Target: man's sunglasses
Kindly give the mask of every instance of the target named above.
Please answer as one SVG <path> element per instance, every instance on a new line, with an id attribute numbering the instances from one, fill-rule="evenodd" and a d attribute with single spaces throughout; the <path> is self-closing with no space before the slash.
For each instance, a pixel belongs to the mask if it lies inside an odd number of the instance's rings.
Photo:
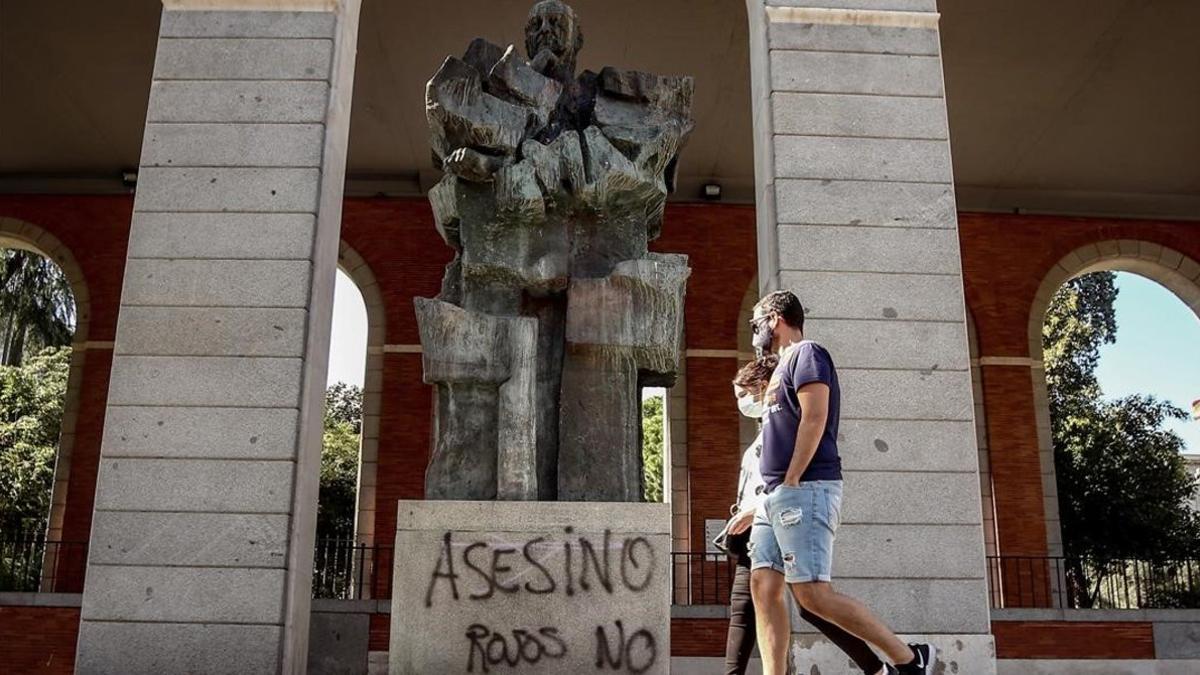
<path id="1" fill-rule="evenodd" d="M 773 318 L 772 315 L 766 315 L 759 317 L 750 319 L 749 322 L 752 332 L 756 333 L 761 329 Z"/>

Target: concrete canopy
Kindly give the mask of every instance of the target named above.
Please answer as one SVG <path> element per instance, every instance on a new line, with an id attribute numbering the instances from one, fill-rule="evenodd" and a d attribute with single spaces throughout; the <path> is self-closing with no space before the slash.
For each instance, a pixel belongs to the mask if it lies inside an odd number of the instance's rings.
<path id="1" fill-rule="evenodd" d="M 1200 4 L 1186 0 L 1061 0 L 958 0 L 941 2 L 943 41 L 956 179 L 961 209 L 1182 217 L 1200 217 L 1200 46 L 1190 33 L 1200 21 Z M 104 3 L 0 1 L 0 182 L 0 191 L 98 191 L 120 189 L 120 170 L 137 166 L 160 9 L 158 0 L 113 0 Z M 587 38 L 580 67 L 620 66 L 697 76 L 696 131 L 682 157 L 680 199 L 697 199 L 703 182 L 721 182 L 728 201 L 752 202 L 753 162 L 745 4 L 737 1 L 660 0 L 653 2 L 574 0 Z M 459 54 L 476 34 L 498 42 L 519 42 L 528 0 L 365 0 L 362 19 L 349 158 L 350 194 L 415 194 L 428 185 L 431 171 L 423 109 L 423 84 L 447 54 Z"/>

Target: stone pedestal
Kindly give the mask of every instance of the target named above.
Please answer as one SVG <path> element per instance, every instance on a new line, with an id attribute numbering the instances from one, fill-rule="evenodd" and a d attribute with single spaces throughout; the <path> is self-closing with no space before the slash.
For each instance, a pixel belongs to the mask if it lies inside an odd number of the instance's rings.
<path id="1" fill-rule="evenodd" d="M 670 510 L 667 504 L 624 503 L 401 501 L 398 508 L 389 672 L 395 674 L 510 673 L 668 673 L 670 658 Z"/>

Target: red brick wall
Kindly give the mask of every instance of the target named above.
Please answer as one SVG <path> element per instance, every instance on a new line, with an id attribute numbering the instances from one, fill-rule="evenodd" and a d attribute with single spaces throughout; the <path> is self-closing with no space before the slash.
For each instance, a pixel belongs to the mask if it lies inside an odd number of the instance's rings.
<path id="1" fill-rule="evenodd" d="M 671 656 L 684 657 L 724 657 L 728 622 L 726 618 L 673 618 L 671 622 Z"/>
<path id="2" fill-rule="evenodd" d="M 727 519 L 730 514 L 730 506 L 736 499 L 737 478 L 740 470 L 741 449 L 739 434 L 739 412 L 734 404 L 731 381 L 738 369 L 735 359 L 689 358 L 687 362 L 687 439 L 690 515 L 690 533 L 693 551 L 705 551 L 704 519 Z"/>
<path id="3" fill-rule="evenodd" d="M 1031 355 L 1028 330 L 1036 292 L 1053 267 L 1070 252 L 1089 244 L 1126 239 L 1144 241 L 1174 249 L 1194 259 L 1200 259 L 1200 227 L 1197 223 L 970 213 L 960 215 L 960 235 L 966 299 L 976 325 L 981 357 L 1026 357 L 1041 360 L 1040 349 Z M 999 548 L 1001 555 L 1041 555 L 1047 550 L 1033 388 L 1029 369 L 1011 366 L 983 366 L 982 377 L 996 506 Z"/>
<path id="4" fill-rule="evenodd" d="M 688 254 L 692 272 L 688 282 L 685 310 L 686 345 L 688 349 L 737 350 L 739 312 L 746 292 L 757 273 L 756 225 L 754 208 L 722 205 L 673 205 L 666 212 L 663 236 L 653 245 L 654 250 Z M 731 381 L 739 365 L 734 358 L 694 358 L 686 358 L 687 435 L 690 505 L 690 534 L 694 550 L 704 551 L 704 519 L 727 519 L 730 505 L 734 500 L 741 453 L 738 411 L 733 398 Z"/>
<path id="5" fill-rule="evenodd" d="M 424 495 L 424 476 L 430 453 L 432 387 L 425 385 L 422 380 L 421 354 L 386 354 L 384 361 L 384 376 L 377 472 L 376 505 L 376 543 L 391 544 L 394 540 L 396 520 L 396 501 L 403 499 L 422 499 Z"/>
<path id="6" fill-rule="evenodd" d="M 662 235 L 651 247 L 654 251 L 687 254 L 692 272 L 687 284 L 685 318 L 687 348 L 692 349 L 737 349 L 737 319 L 742 300 L 757 271 L 755 209 L 745 206 L 693 204 L 671 204 L 666 211 Z M 730 387 L 730 407 L 736 411 Z"/>
<path id="7" fill-rule="evenodd" d="M 997 658 L 1004 659 L 1155 659 L 1153 624 L 1146 622 L 1137 622 L 993 621 L 992 628 L 996 643 Z"/>
<path id="8" fill-rule="evenodd" d="M 390 645 L 390 614 L 378 613 L 370 615 L 369 626 L 368 651 L 389 651 Z"/>
<path id="9" fill-rule="evenodd" d="M 78 608 L 9 606 L 0 606 L 0 674 L 43 675 L 69 675 L 73 673 L 80 612 Z"/>
<path id="10" fill-rule="evenodd" d="M 1043 556 L 1047 554 L 1042 478 L 1031 374 L 1029 366 L 984 366 L 981 372 L 984 399 L 987 403 L 986 414 L 989 437 L 989 457 L 993 483 L 999 550 L 1006 556 Z"/>

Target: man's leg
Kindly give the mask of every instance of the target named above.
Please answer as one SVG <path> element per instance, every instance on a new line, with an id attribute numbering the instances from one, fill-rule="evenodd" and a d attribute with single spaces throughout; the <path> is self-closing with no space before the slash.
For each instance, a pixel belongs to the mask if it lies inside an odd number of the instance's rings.
<path id="1" fill-rule="evenodd" d="M 786 675 L 788 666 L 787 651 L 791 631 L 789 614 L 784 593 L 785 583 L 783 574 L 770 568 L 760 568 L 753 571 L 751 575 L 751 590 L 755 608 L 759 649 L 763 662 L 763 675 Z"/>
<path id="2" fill-rule="evenodd" d="M 875 653 L 867 642 L 837 625 L 820 617 L 801 606 L 800 612 L 802 619 L 811 624 L 842 651 L 849 656 L 866 675 L 884 675 L 886 672 L 884 664 Z"/>
<path id="3" fill-rule="evenodd" d="M 754 607 L 759 650 L 762 658 L 764 675 L 786 675 L 788 666 L 787 651 L 791 632 L 790 617 L 786 602 L 784 566 L 779 546 L 767 515 L 769 504 L 762 504 L 756 513 L 751 531 L 749 546 L 749 555 L 751 566 L 750 588 Z"/>
<path id="4" fill-rule="evenodd" d="M 872 613 L 866 606 L 854 599 L 836 592 L 827 581 L 789 584 L 798 603 L 806 610 L 835 624 L 850 633 L 876 646 L 895 664 L 906 664 L 914 658 L 912 650 Z"/>
<path id="5" fill-rule="evenodd" d="M 784 564 L 785 577 L 798 603 L 805 609 L 837 625 L 880 649 L 902 674 L 917 673 L 924 675 L 931 673 L 935 654 L 931 646 L 919 646 L 920 652 L 904 643 L 860 602 L 835 592 L 831 585 L 834 537 L 840 521 L 841 505 L 841 481 L 813 481 L 791 488 L 784 485 L 774 506 L 779 516 L 772 521 Z"/>

